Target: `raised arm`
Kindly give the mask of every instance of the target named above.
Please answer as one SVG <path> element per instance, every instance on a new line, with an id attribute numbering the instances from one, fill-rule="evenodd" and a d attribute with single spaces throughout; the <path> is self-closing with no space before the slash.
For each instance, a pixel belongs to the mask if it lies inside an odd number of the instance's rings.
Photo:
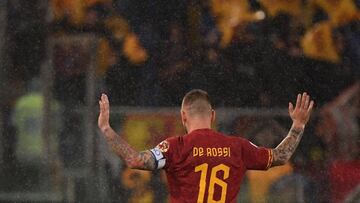
<path id="1" fill-rule="evenodd" d="M 103 93 L 99 102 L 100 109 L 100 113 L 98 119 L 98 125 L 108 144 L 117 155 L 125 162 L 128 167 L 136 169 L 149 170 L 155 170 L 156 168 L 155 158 L 149 150 L 138 152 L 132 147 L 112 129 L 109 123 L 110 107 L 108 97 Z"/>
<path id="2" fill-rule="evenodd" d="M 271 166 L 277 166 L 285 164 L 289 160 L 296 149 L 302 137 L 304 130 L 305 126 L 309 119 L 313 108 L 314 102 L 310 100 L 310 96 L 306 93 L 298 94 L 296 103 L 295 108 L 291 102 L 289 104 L 289 113 L 293 123 L 291 127 L 287 136 L 283 140 L 276 148 L 272 150 L 273 154 L 273 160 Z"/>

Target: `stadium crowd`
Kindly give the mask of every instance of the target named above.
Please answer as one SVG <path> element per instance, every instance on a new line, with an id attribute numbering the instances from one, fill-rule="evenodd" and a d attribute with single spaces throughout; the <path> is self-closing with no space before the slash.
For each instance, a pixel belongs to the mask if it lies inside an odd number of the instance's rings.
<path id="1" fill-rule="evenodd" d="M 311 92 L 320 103 L 330 100 L 330 92 L 338 92 L 353 83 L 359 76 L 360 47 L 359 2 L 350 0 L 340 1 L 322 0 L 264 1 L 232 0 L 224 2 L 219 0 L 207 1 L 164 1 L 141 2 L 98 0 L 57 1 L 52 1 L 54 17 L 51 23 L 52 33 L 94 33 L 99 36 L 98 55 L 99 73 L 106 77 L 106 90 L 116 99 L 115 103 L 123 105 L 170 106 L 177 105 L 180 98 L 186 90 L 196 87 L 206 89 L 216 97 L 214 102 L 219 106 L 276 106 L 284 104 L 294 91 L 312 88 Z"/>

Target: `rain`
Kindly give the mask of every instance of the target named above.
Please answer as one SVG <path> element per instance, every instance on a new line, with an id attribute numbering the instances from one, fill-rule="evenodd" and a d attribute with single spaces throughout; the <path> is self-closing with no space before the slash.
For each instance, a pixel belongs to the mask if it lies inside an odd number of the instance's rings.
<path id="1" fill-rule="evenodd" d="M 169 184 L 164 170 L 144 171 L 129 168 L 112 150 L 98 126 L 99 102 L 102 92 L 108 95 L 110 102 L 110 124 L 117 134 L 138 151 L 152 149 L 168 137 L 186 135 L 180 114 L 183 96 L 192 89 L 202 89 L 208 93 L 216 113 L 216 120 L 211 128 L 228 135 L 245 138 L 258 147 L 275 148 L 288 134 L 292 122 L 288 108 L 289 102 L 295 104 L 297 94 L 305 92 L 314 100 L 315 106 L 300 143 L 290 160 L 286 164 L 264 171 L 248 170 L 237 190 L 236 202 L 254 203 L 283 202 L 356 203 L 360 201 L 360 0 L 167 0 L 138 1 L 122 0 L 0 0 L 0 202 L 100 202 L 153 203 L 170 201 Z M 215 191 L 223 187 L 215 182 Z"/>

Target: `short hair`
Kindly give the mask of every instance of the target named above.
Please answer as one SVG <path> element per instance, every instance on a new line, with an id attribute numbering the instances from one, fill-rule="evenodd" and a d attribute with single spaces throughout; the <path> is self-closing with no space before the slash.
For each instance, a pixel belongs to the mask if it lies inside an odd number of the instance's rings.
<path id="1" fill-rule="evenodd" d="M 212 107 L 209 95 L 206 91 L 199 89 L 194 89 L 190 91 L 184 96 L 182 103 L 182 109 L 186 108 L 186 110 L 188 110 L 191 115 L 203 115 L 210 114 L 212 110 Z"/>

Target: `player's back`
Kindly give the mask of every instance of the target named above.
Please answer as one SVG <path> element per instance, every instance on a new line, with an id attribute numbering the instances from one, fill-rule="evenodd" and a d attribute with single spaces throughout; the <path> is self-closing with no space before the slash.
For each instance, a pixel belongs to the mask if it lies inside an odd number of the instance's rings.
<path id="1" fill-rule="evenodd" d="M 174 137 L 167 139 L 168 149 L 164 153 L 166 160 L 165 171 L 166 169 L 170 192 L 172 202 L 235 202 L 237 194 L 239 190 L 241 181 L 246 170 L 250 168 L 255 169 L 266 169 L 269 165 L 271 158 L 270 150 L 254 146 L 246 140 L 238 137 L 227 136 L 210 129 L 198 129 L 184 136 Z"/>

